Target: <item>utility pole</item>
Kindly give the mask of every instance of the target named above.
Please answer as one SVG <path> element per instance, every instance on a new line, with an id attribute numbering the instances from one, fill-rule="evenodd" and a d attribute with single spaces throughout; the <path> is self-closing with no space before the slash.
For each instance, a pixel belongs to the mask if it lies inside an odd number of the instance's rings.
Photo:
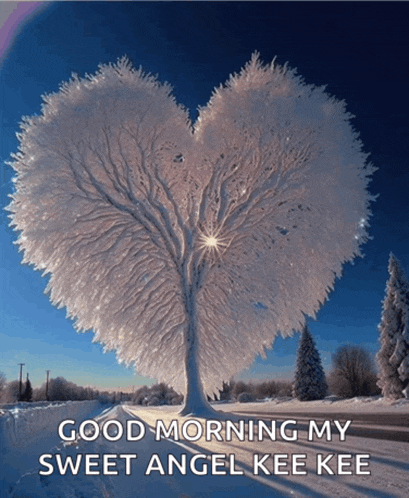
<path id="1" fill-rule="evenodd" d="M 46 370 L 46 376 L 47 374 L 46 379 L 46 400 L 49 401 L 48 391 L 49 383 L 49 376 L 50 370 Z"/>
<path id="2" fill-rule="evenodd" d="M 19 392 L 19 400 L 21 399 L 22 391 L 22 372 L 23 366 L 26 364 L 22 363 L 17 364 L 20 365 L 20 375 Z"/>

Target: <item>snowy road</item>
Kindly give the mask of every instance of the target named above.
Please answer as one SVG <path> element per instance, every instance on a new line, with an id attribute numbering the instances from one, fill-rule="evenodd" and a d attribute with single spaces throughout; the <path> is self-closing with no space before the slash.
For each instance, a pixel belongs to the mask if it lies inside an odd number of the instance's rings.
<path id="1" fill-rule="evenodd" d="M 74 442 L 56 445 L 50 452 L 46 462 L 54 467 L 54 472 L 49 475 L 40 475 L 39 470 L 44 473 L 48 471 L 47 467 L 37 464 L 40 453 L 31 448 L 30 452 L 33 468 L 22 476 L 17 483 L 13 484 L 4 496 L 10 498 L 132 498 L 140 497 L 153 498 L 181 498 L 198 497 L 209 498 L 213 497 L 228 498 L 236 496 L 266 498 L 272 496 L 269 489 L 256 481 L 243 476 L 228 477 L 208 475 L 204 476 L 194 475 L 190 469 L 183 475 L 175 471 L 174 475 L 162 475 L 157 471 L 152 471 L 150 475 L 146 475 L 151 455 L 156 454 L 164 463 L 170 453 L 179 461 L 184 453 L 192 456 L 187 447 L 180 446 L 166 440 L 156 442 L 153 435 L 147 427 L 145 436 L 138 442 L 128 442 L 124 437 L 117 441 L 108 441 L 101 437 L 91 443 L 78 439 Z M 116 420 L 125 427 L 128 420 L 139 420 L 125 407 L 117 406 L 94 418 L 101 426 L 109 420 Z M 116 463 L 112 471 L 116 471 L 118 475 L 104 475 L 101 463 L 87 470 L 100 475 L 86 475 L 85 456 L 90 454 L 94 463 L 101 461 L 104 454 L 111 456 L 111 461 Z M 70 469 L 61 476 L 61 467 L 66 466 L 69 459 L 73 462 Z M 127 460 L 120 455 L 129 455 L 128 459 L 131 469 L 130 475 L 127 475 Z M 82 454 L 81 463 L 73 474 L 72 470 L 78 460 Z M 204 469 L 207 461 L 202 459 L 198 468 Z M 278 498 L 286 495 L 276 494 Z M 57 463 L 59 458 L 61 466 Z"/>
<path id="2" fill-rule="evenodd" d="M 241 405 L 219 405 L 224 411 L 237 414 L 240 419 L 277 420 L 276 441 L 266 438 L 262 441 L 214 441 L 206 442 L 203 437 L 195 443 L 182 442 L 196 451 L 206 451 L 211 453 L 234 454 L 236 467 L 244 469 L 249 477 L 257 478 L 270 489 L 270 496 L 307 497 L 329 498 L 338 497 L 352 498 L 359 497 L 405 498 L 409 495 L 408 430 L 407 421 L 409 414 L 408 405 L 404 409 L 405 413 L 370 413 L 374 406 L 353 406 L 354 412 L 350 410 L 343 413 L 339 409 L 326 410 L 324 405 L 308 413 L 300 413 L 297 406 L 293 402 L 274 411 L 266 404 L 255 404 L 245 408 Z M 183 425 L 183 419 L 178 418 L 174 409 L 146 409 L 134 411 L 153 428 L 160 417 L 168 428 L 172 419 L 178 419 Z M 308 431 L 311 419 L 316 422 L 319 429 L 327 419 L 331 425 L 331 441 L 327 441 L 327 433 L 321 438 L 314 437 L 313 441 L 308 441 Z M 297 429 L 297 440 L 287 441 L 280 434 L 280 423 L 286 420 L 296 420 L 297 424 L 290 426 Z M 307 474 L 294 475 L 292 464 L 295 455 L 306 455 L 305 459 L 298 459 L 306 462 L 305 468 L 300 466 L 296 470 L 305 470 Z M 345 433 L 345 440 L 341 441 L 340 434 L 333 424 L 334 420 L 342 421 L 353 420 Z M 259 466 L 259 477 L 254 476 L 254 454 L 259 455 L 258 461 L 268 453 L 264 466 Z M 366 462 L 370 465 L 361 467 L 362 474 L 357 476 L 356 455 L 369 455 L 367 459 L 362 458 L 362 462 Z M 281 455 L 278 460 L 283 464 L 274 466 L 274 454 Z M 332 454 L 327 465 L 318 465 L 320 457 L 322 462 Z M 344 455 L 339 465 L 338 454 Z M 292 436 L 291 431 L 286 431 L 288 438 Z M 378 419 L 383 425 L 374 424 Z M 385 425 L 390 418 L 391 426 Z M 322 475 L 318 475 L 318 470 L 322 470 Z M 265 470 L 272 473 L 266 476 Z M 371 425 L 364 424 L 372 421 Z"/>
<path id="3" fill-rule="evenodd" d="M 368 413 L 355 414 L 351 413 L 336 413 L 336 419 L 341 421 L 352 420 L 351 424 L 347 432 L 349 436 L 353 436 L 409 443 L 409 414 L 378 414 L 376 415 Z M 281 420 L 294 418 L 294 413 L 278 411 L 266 412 L 260 413 L 256 411 L 249 410 L 247 411 L 234 411 L 233 413 L 239 416 L 251 416 L 256 418 Z M 334 413 L 323 413 L 311 412 L 295 416 L 299 427 L 307 428 L 310 420 L 316 420 L 321 423 L 325 420 L 334 420 Z"/>
<path id="4" fill-rule="evenodd" d="M 390 405 L 379 402 L 300 403 L 294 402 L 276 404 L 272 401 L 264 403 L 217 405 L 217 409 L 226 412 L 226 421 L 215 421 L 211 424 L 201 419 L 182 418 L 178 416 L 179 407 L 155 407 L 115 406 L 92 418 L 102 427 L 117 423 L 126 429 L 128 422 L 142 425 L 147 432 L 139 440 L 127 441 L 125 435 L 116 441 L 110 441 L 102 434 L 92 442 L 78 438 L 74 441 L 62 443 L 56 434 L 48 434 L 50 444 L 55 439 L 52 450 L 36 445 L 26 445 L 22 475 L 3 492 L 5 498 L 125 498 L 147 497 L 186 498 L 284 497 L 351 498 L 359 497 L 392 498 L 407 498 L 409 489 L 408 432 L 409 403 Z M 242 440 L 233 432 L 229 442 L 226 431 L 228 423 L 240 428 L 240 419 L 246 420 Z M 262 442 L 258 440 L 258 426 L 249 424 L 249 420 L 263 420 L 266 428 Z M 165 434 L 177 425 L 179 432 L 179 441 L 173 441 L 176 432 Z M 329 424 L 330 431 L 323 430 L 320 438 L 316 432 Z M 138 425 L 129 436 L 138 439 Z M 12 455 L 16 448 L 6 447 L 6 455 Z M 49 457 L 40 464 L 39 457 L 46 452 Z M 195 440 L 198 429 L 203 431 L 203 436 Z M 104 454 L 109 465 L 104 467 Z M 111 440 L 116 434 L 109 432 Z M 346 420 L 353 420 L 347 427 Z M 35 425 L 29 428 L 35 433 Z M 370 455 L 366 459 L 358 455 Z"/>

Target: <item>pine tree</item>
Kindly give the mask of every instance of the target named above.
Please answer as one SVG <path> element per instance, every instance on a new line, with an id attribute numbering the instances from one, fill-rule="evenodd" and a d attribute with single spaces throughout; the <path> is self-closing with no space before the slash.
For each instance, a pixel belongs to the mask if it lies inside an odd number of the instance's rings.
<path id="1" fill-rule="evenodd" d="M 302 401 L 306 401 L 322 399 L 327 395 L 328 387 L 324 371 L 321 363 L 321 359 L 312 335 L 306 325 L 301 334 L 297 356 L 295 379 L 293 390 L 293 396 Z"/>
<path id="2" fill-rule="evenodd" d="M 21 401 L 25 401 L 30 402 L 32 401 L 33 391 L 32 386 L 27 373 L 27 378 L 24 392 L 21 397 Z"/>
<path id="3" fill-rule="evenodd" d="M 398 260 L 391 252 L 389 260 L 388 270 L 390 276 L 387 282 L 381 322 L 379 327 L 380 348 L 377 355 L 380 372 L 378 384 L 384 397 L 397 399 L 403 397 L 403 391 L 409 383 L 409 285 Z"/>

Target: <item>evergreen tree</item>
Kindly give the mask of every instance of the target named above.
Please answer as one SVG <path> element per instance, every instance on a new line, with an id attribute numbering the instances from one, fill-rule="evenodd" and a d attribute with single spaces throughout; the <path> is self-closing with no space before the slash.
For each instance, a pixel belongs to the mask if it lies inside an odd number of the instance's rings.
<path id="1" fill-rule="evenodd" d="M 33 389 L 27 373 L 27 378 L 24 392 L 21 397 L 21 401 L 25 401 L 30 402 L 32 401 L 33 393 Z"/>
<path id="2" fill-rule="evenodd" d="M 380 371 L 378 384 L 382 391 L 383 396 L 396 399 L 403 397 L 402 391 L 409 385 L 409 285 L 398 260 L 391 252 L 389 260 L 388 270 L 390 276 L 387 282 L 381 322 L 379 327 L 380 348 L 377 355 Z"/>
<path id="3" fill-rule="evenodd" d="M 301 335 L 297 356 L 295 379 L 293 390 L 293 396 L 302 401 L 306 401 L 322 399 L 326 396 L 328 388 L 320 356 L 311 333 L 305 325 Z"/>
<path id="4" fill-rule="evenodd" d="M 219 397 L 220 401 L 223 401 L 230 400 L 232 395 L 232 390 L 234 386 L 234 381 L 230 380 L 230 382 L 227 382 L 223 381 L 222 384 L 222 388 L 219 392 Z"/>

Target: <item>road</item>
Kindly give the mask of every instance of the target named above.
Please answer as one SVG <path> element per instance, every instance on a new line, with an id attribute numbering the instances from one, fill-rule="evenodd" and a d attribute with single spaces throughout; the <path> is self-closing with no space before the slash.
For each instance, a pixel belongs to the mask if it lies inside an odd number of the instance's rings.
<path id="1" fill-rule="evenodd" d="M 246 476 L 270 488 L 271 496 L 333 498 L 337 497 L 350 498 L 372 497 L 383 498 L 407 498 L 409 489 L 408 438 L 408 414 L 388 412 L 382 414 L 329 410 L 315 410 L 304 413 L 274 409 L 258 411 L 253 407 L 244 407 L 237 405 L 219 405 L 226 414 L 226 419 L 236 422 L 240 419 L 251 420 L 276 421 L 275 440 L 265 436 L 261 442 L 256 437 L 250 442 L 248 429 L 243 442 L 233 437 L 231 441 L 226 441 L 224 421 L 221 442 L 214 435 L 209 442 L 205 440 L 206 427 L 204 419 L 198 419 L 203 429 L 203 435 L 198 441 L 189 441 L 182 437 L 175 444 L 195 453 L 201 453 L 225 455 L 226 466 L 229 466 L 229 456 L 233 454 L 235 469 L 242 470 Z M 130 412 L 139 417 L 154 431 L 160 419 L 165 427 L 169 428 L 172 420 L 176 420 L 181 434 L 183 425 L 190 418 L 181 418 L 177 413 L 178 407 L 155 408 L 129 407 Z M 319 429 L 326 421 L 331 427 L 330 442 L 324 432 L 321 438 L 315 434 L 312 441 L 308 440 L 310 421 L 314 421 Z M 292 441 L 286 440 L 280 432 L 280 427 L 285 420 L 296 420 L 296 425 L 287 424 L 286 434 L 290 437 L 296 432 L 296 439 Z M 348 420 L 353 420 L 346 431 L 344 441 L 334 423 L 335 419 L 342 425 Z M 193 424 L 187 429 L 190 439 L 196 434 L 197 426 Z"/>

